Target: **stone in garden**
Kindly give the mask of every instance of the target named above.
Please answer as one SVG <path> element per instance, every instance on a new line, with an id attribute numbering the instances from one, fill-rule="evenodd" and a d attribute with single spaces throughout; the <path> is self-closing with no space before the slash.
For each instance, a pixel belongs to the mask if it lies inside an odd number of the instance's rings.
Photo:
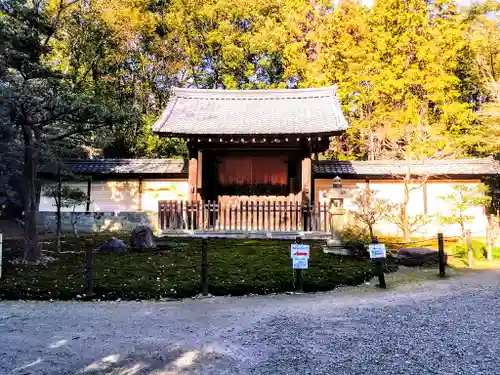
<path id="1" fill-rule="evenodd" d="M 323 249 L 324 253 L 328 253 L 347 256 L 352 255 L 352 251 L 344 246 L 341 240 L 332 238 L 326 241 L 326 245 L 323 246 Z"/>
<path id="2" fill-rule="evenodd" d="M 152 229 L 147 226 L 138 226 L 132 230 L 131 235 L 131 247 L 141 249 L 146 249 L 155 248 L 156 246 Z"/>
<path id="3" fill-rule="evenodd" d="M 99 253 L 123 253 L 128 251 L 127 245 L 121 240 L 115 237 L 112 237 L 97 249 L 98 254 Z"/>
<path id="4" fill-rule="evenodd" d="M 414 266 L 437 266 L 439 263 L 439 254 L 436 250 L 428 248 L 401 248 L 394 256 L 396 262 L 401 265 L 413 267 Z M 447 257 L 445 253 L 445 264 L 447 261 Z"/>

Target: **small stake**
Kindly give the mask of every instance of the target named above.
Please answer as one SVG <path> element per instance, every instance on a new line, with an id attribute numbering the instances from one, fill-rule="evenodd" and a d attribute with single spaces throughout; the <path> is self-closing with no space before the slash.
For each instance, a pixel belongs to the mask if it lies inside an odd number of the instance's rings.
<path id="1" fill-rule="evenodd" d="M 386 284 L 384 272 L 385 266 L 385 258 L 377 258 L 376 260 L 375 258 L 376 273 L 378 277 L 379 283 L 378 287 L 384 289 L 386 289 Z M 379 244 L 379 242 L 378 237 L 374 236 L 372 238 L 372 244 Z"/>
<path id="2" fill-rule="evenodd" d="M 445 277 L 445 270 L 446 262 L 445 264 L 444 246 L 444 242 L 443 233 L 438 233 L 438 237 L 439 265 L 439 276 L 441 277 Z"/>
<path id="3" fill-rule="evenodd" d="M 296 269 L 295 272 L 296 278 L 295 282 L 296 288 L 296 292 L 303 293 L 303 270 L 301 269 Z M 302 244 L 302 238 L 299 236 L 297 236 L 295 242 L 298 244 Z"/>
<path id="4" fill-rule="evenodd" d="M 207 239 L 202 239 L 202 246 L 201 273 L 201 280 L 202 294 L 204 295 L 208 295 L 208 270 L 207 253 L 208 243 Z"/>
<path id="5" fill-rule="evenodd" d="M 86 261 L 87 281 L 87 294 L 86 292 L 87 297 L 91 298 L 93 295 L 93 280 L 92 276 L 93 260 L 93 249 L 91 248 L 87 248 L 86 251 Z"/>

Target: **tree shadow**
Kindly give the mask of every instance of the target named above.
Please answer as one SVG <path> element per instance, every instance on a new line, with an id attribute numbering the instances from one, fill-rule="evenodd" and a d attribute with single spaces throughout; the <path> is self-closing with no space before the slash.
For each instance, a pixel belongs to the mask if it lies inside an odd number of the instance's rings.
<path id="1" fill-rule="evenodd" d="M 178 348 L 166 348 L 163 350 L 159 350 L 158 346 L 152 346 L 144 345 L 136 348 L 133 352 L 123 356 L 117 353 L 113 353 L 106 355 L 82 368 L 78 369 L 74 374 L 83 375 L 171 375 L 216 374 L 220 373 L 220 369 L 228 369 L 236 366 L 236 361 L 231 357 L 213 350 L 185 350 Z"/>

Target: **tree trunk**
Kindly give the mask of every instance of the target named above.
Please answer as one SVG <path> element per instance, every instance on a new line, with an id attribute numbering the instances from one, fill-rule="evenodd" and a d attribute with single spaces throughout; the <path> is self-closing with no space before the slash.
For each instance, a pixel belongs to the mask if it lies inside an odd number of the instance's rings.
<path id="1" fill-rule="evenodd" d="M 368 226 L 369 230 L 370 238 L 371 240 L 374 236 L 373 230 L 373 226 L 371 225 Z"/>
<path id="2" fill-rule="evenodd" d="M 74 205 L 71 217 L 71 222 L 74 236 L 77 238 L 79 237 L 77 229 L 78 217 L 78 216 L 75 211 L 76 207 L 76 205 Z"/>
<path id="3" fill-rule="evenodd" d="M 466 230 L 465 225 L 463 221 L 460 222 L 460 223 L 462 235 L 462 241 L 461 239 L 462 244 L 465 244 L 466 236 Z"/>
<path id="4" fill-rule="evenodd" d="M 372 131 L 370 128 L 369 135 L 369 160 L 375 160 L 374 140 L 374 136 Z"/>
<path id="5" fill-rule="evenodd" d="M 36 154 L 32 130 L 26 127 L 23 127 L 24 149 L 24 165 L 23 174 L 25 186 L 24 202 L 25 210 L 24 253 L 24 260 L 28 262 L 35 262 L 40 258 L 41 254 L 38 244 L 37 219 L 36 168 Z"/>
<path id="6" fill-rule="evenodd" d="M 401 222 L 403 233 L 404 241 L 409 243 L 410 239 L 410 234 L 408 218 L 407 209 L 410 197 L 409 182 L 409 176 L 407 176 L 404 181 L 404 198 L 403 202 L 401 206 Z"/>
<path id="7" fill-rule="evenodd" d="M 403 233 L 404 241 L 409 243 L 410 239 L 409 225 L 408 221 L 407 210 L 406 204 L 403 204 L 401 208 L 401 221 Z"/>

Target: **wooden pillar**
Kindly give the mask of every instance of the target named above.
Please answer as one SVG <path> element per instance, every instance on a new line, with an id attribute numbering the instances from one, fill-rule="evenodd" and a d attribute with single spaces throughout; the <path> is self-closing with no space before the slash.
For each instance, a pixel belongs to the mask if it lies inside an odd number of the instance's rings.
<path id="1" fill-rule="evenodd" d="M 203 157 L 202 151 L 198 151 L 197 162 L 197 189 L 196 200 L 201 200 L 202 198 L 202 177 L 203 161 L 202 157 Z"/>
<path id="2" fill-rule="evenodd" d="M 310 198 L 310 202 L 314 204 L 315 204 L 316 200 L 315 180 L 314 176 L 311 171 L 311 182 L 310 186 L 311 186 Z"/>
<path id="3" fill-rule="evenodd" d="M 198 175 L 198 161 L 196 157 L 190 157 L 189 161 L 188 174 L 189 197 L 189 201 L 194 201 L 195 199 L 196 201 L 198 185 L 197 187 Z"/>
<path id="4" fill-rule="evenodd" d="M 312 163 L 310 157 L 305 157 L 302 161 L 301 178 L 302 182 L 301 186 L 302 198 L 302 203 L 311 203 L 312 199 L 313 192 L 311 191 L 312 187 Z"/>

